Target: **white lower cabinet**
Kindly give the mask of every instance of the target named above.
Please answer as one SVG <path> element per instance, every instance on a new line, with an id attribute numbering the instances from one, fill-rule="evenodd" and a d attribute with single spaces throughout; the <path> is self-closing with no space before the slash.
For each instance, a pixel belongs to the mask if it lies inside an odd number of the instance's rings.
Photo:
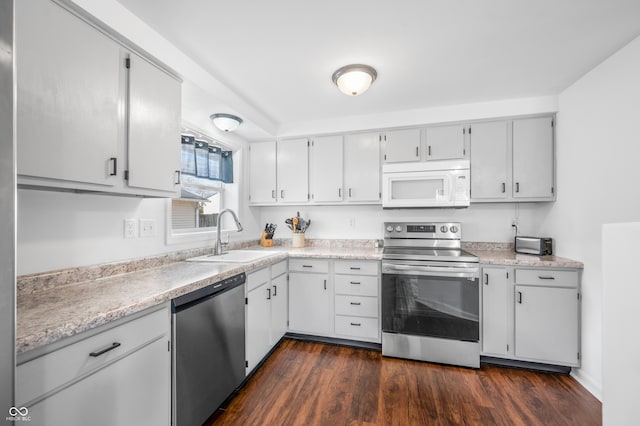
<path id="1" fill-rule="evenodd" d="M 580 365 L 580 330 L 579 326 L 580 306 L 580 271 L 574 269 L 519 268 L 493 266 L 483 266 L 482 305 L 483 309 L 482 324 L 482 355 L 558 365 L 576 367 Z"/>
<path id="2" fill-rule="evenodd" d="M 25 354 L 19 358 L 16 370 L 16 396 L 17 406 L 28 407 L 31 424 L 40 425 L 136 425 L 170 425 L 171 389 L 170 312 L 168 303 L 144 313 L 86 333 L 72 338 L 73 342 L 67 345 L 59 341 L 53 348 L 35 349 L 43 355 Z M 22 363 L 21 358 L 29 359 Z"/>
<path id="3" fill-rule="evenodd" d="M 332 324 L 332 305 L 333 283 L 329 275 L 329 260 L 290 259 L 289 268 L 289 330 L 295 332 L 325 336 L 331 334 Z"/>
<path id="4" fill-rule="evenodd" d="M 246 334 L 246 356 L 247 374 L 251 372 L 262 360 L 279 340 L 284 336 L 287 326 L 287 261 L 283 261 L 266 268 L 247 274 Z"/>
<path id="5" fill-rule="evenodd" d="M 380 343 L 379 261 L 355 260 L 323 260 L 298 258 L 290 260 L 289 303 L 289 330 L 296 333 Z"/>

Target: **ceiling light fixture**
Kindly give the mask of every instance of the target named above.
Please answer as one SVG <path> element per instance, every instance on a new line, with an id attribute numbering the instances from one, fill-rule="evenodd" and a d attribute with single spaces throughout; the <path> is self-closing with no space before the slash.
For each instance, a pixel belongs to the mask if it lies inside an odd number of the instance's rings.
<path id="1" fill-rule="evenodd" d="M 210 118 L 215 126 L 219 129 L 226 132 L 230 132 L 236 130 L 243 121 L 240 117 L 230 114 L 222 113 L 210 114 Z"/>
<path id="2" fill-rule="evenodd" d="M 377 78 L 377 73 L 375 69 L 369 65 L 357 64 L 351 64 L 342 67 L 335 71 L 332 76 L 332 80 L 342 92 L 350 96 L 356 96 L 365 92 Z"/>

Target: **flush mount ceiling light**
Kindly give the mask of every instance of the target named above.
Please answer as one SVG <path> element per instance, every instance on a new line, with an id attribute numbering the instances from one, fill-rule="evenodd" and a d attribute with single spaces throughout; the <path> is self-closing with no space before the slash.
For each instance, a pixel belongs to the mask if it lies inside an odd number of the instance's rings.
<path id="1" fill-rule="evenodd" d="M 350 96 L 356 96 L 365 92 L 377 78 L 377 72 L 373 67 L 361 64 L 351 64 L 340 68 L 333 73 L 332 78 L 333 81 L 342 92 Z"/>
<path id="2" fill-rule="evenodd" d="M 228 132 L 236 130 L 243 121 L 240 117 L 230 114 L 222 113 L 210 114 L 210 118 L 215 126 L 219 129 L 223 131 Z"/>

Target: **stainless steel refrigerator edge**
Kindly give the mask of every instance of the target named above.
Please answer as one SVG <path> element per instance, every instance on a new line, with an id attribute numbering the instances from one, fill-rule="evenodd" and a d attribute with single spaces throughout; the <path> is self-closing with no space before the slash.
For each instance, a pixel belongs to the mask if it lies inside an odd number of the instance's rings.
<path id="1" fill-rule="evenodd" d="M 0 0 L 0 418 L 9 416 L 9 410 L 14 404 L 15 347 L 15 284 L 16 216 L 15 116 L 15 88 L 13 52 L 14 17 L 14 0 Z"/>

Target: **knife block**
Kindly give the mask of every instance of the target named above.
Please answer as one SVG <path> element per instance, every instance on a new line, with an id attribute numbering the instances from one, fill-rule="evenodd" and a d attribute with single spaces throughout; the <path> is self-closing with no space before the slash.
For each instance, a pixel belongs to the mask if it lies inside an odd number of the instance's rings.
<path id="1" fill-rule="evenodd" d="M 260 245 L 264 247 L 272 247 L 273 245 L 273 239 L 266 239 L 266 235 L 267 235 L 266 231 L 263 231 L 261 237 L 260 241 Z"/>

